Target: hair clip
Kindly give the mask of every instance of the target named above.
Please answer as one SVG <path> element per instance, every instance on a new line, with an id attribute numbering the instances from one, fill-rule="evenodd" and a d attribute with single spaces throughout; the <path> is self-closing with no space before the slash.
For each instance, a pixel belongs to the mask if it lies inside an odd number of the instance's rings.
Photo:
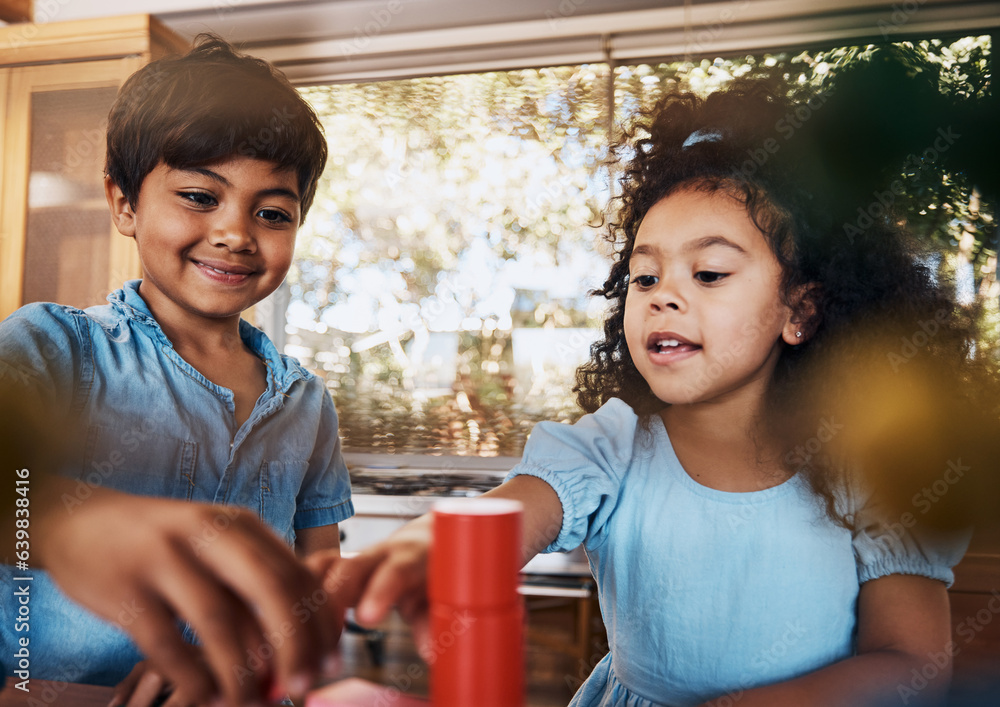
<path id="1" fill-rule="evenodd" d="M 717 142 L 723 140 L 723 133 L 719 130 L 697 129 L 688 136 L 682 144 L 682 149 L 685 149 L 699 142 Z"/>

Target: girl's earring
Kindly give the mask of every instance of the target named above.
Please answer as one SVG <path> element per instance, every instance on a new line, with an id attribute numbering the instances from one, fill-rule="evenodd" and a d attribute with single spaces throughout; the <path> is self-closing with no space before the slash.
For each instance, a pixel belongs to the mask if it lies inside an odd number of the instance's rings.
<path id="1" fill-rule="evenodd" d="M 800 338 L 802 337 L 802 333 L 801 331 L 797 331 L 795 334 L 796 338 Z"/>

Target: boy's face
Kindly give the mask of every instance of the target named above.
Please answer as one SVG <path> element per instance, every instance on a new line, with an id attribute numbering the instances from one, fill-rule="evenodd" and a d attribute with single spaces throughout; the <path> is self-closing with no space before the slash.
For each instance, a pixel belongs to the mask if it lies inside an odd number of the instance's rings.
<path id="1" fill-rule="evenodd" d="M 275 169 L 275 164 L 239 155 L 209 165 L 186 169 L 174 169 L 161 162 L 144 178 L 134 211 L 115 184 L 105 182 L 113 219 L 120 233 L 135 239 L 143 271 L 142 295 L 158 319 L 169 318 L 175 322 L 197 324 L 198 320 L 235 318 L 276 289 L 285 276 L 291 262 L 300 214 L 300 202 L 295 171 Z"/>

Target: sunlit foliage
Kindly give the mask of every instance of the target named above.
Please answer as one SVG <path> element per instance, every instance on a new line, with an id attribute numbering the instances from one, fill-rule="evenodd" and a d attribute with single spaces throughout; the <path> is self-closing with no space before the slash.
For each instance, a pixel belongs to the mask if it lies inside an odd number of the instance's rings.
<path id="1" fill-rule="evenodd" d="M 304 88 L 303 93 L 320 115 L 330 143 L 330 159 L 306 226 L 300 231 L 295 268 L 290 275 L 289 350 L 325 376 L 337 402 L 346 447 L 476 454 L 517 454 L 536 419 L 573 419 L 579 415 L 570 394 L 572 368 L 585 357 L 603 310 L 586 292 L 604 279 L 608 260 L 598 231 L 615 183 L 606 163 L 608 141 L 635 111 L 650 107 L 664 91 L 679 87 L 705 94 L 739 77 L 782 77 L 803 93 L 818 90 L 848 64 L 869 59 L 876 47 L 852 46 L 824 50 L 610 67 L 598 64 Z M 914 233 L 939 252 L 944 275 L 959 273 L 970 288 L 979 283 L 995 304 L 996 232 L 992 205 L 983 203 L 963 179 L 926 164 L 909 169 L 900 203 Z M 879 50 L 896 52 L 916 72 L 931 72 L 944 92 L 965 98 L 989 91 L 989 37 L 944 41 L 901 43 Z"/>

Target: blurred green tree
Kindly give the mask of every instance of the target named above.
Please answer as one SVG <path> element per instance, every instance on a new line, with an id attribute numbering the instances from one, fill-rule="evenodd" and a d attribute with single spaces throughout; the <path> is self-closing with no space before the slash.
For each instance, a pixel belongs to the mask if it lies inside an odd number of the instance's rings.
<path id="1" fill-rule="evenodd" d="M 517 454 L 535 419 L 574 419 L 577 415 L 566 374 L 585 354 L 592 338 L 580 333 L 564 340 L 558 366 L 546 365 L 535 380 L 519 380 L 513 342 L 515 330 L 529 328 L 585 330 L 599 326 L 603 305 L 587 297 L 587 290 L 604 279 L 607 254 L 598 229 L 615 185 L 607 164 L 610 125 L 624 125 L 636 111 L 650 107 L 665 91 L 679 88 L 703 94 L 740 77 L 781 77 L 802 94 L 821 90 L 836 73 L 879 52 L 891 52 L 916 72 L 929 72 L 944 93 L 964 98 L 983 97 L 990 89 L 990 37 L 968 37 L 952 41 L 934 40 L 619 66 L 595 64 L 304 88 L 302 93 L 318 112 L 329 138 L 330 158 L 308 221 L 300 233 L 290 282 L 292 299 L 289 315 L 292 351 L 326 376 L 340 410 L 346 447 L 397 450 L 416 448 L 480 454 Z M 994 205 L 985 203 L 965 179 L 933 165 L 913 163 L 902 176 L 906 189 L 898 205 L 913 232 L 936 254 L 942 270 L 983 301 L 998 333 Z M 456 334 L 458 349 L 451 386 L 430 390 L 419 382 L 435 335 Z"/>

